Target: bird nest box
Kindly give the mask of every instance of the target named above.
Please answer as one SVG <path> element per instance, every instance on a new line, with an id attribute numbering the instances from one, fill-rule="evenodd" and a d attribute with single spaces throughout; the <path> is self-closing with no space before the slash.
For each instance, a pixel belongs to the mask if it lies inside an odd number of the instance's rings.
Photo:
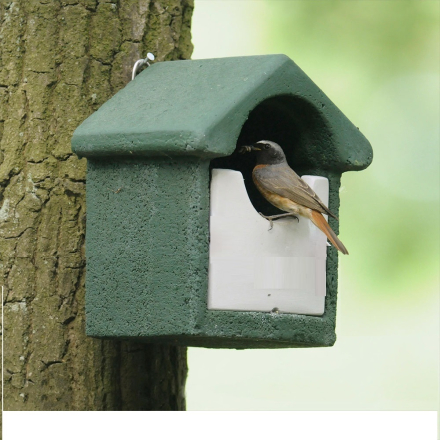
<path id="1" fill-rule="evenodd" d="M 161 62 L 147 68 L 78 127 L 72 138 L 73 152 L 87 158 L 86 313 L 88 335 L 103 338 L 136 338 L 143 341 L 195 346 L 230 348 L 311 347 L 334 345 L 335 337 L 338 256 L 335 248 L 325 246 L 325 236 L 306 220 L 281 219 L 268 231 L 270 224 L 257 213 L 273 214 L 277 211 L 261 197 L 252 182 L 253 157 L 237 154 L 240 146 L 266 139 L 281 145 L 292 168 L 309 182 L 334 214 L 338 214 L 340 177 L 343 172 L 365 169 L 372 160 L 372 147 L 361 133 L 295 63 L 283 55 Z M 330 219 L 331 226 L 337 231 L 337 222 Z"/>

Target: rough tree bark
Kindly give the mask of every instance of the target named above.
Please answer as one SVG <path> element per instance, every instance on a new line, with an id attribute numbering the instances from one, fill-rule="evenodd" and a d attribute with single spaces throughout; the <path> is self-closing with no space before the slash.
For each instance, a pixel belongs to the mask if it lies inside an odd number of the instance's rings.
<path id="1" fill-rule="evenodd" d="M 73 131 L 82 121 L 129 81 L 133 63 L 150 51 L 156 55 L 158 61 L 189 58 L 192 51 L 190 28 L 193 0 L 0 0 L 0 136 L 1 140 L 0 163 L 1 207 L 0 211 L 1 273 L 5 289 L 4 322 L 4 406 L 7 410 L 185 410 L 186 349 L 170 346 L 95 340 L 85 336 L 84 310 L 85 159 L 80 160 L 71 152 L 70 141 Z"/>

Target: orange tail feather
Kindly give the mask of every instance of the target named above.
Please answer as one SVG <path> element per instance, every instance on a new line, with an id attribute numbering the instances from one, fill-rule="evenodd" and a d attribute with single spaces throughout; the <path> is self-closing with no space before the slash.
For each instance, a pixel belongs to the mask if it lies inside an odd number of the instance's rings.
<path id="1" fill-rule="evenodd" d="M 344 254 L 348 255 L 348 251 L 343 244 L 336 235 L 320 212 L 311 209 L 311 219 L 314 224 L 326 235 L 329 240 L 338 250 Z"/>

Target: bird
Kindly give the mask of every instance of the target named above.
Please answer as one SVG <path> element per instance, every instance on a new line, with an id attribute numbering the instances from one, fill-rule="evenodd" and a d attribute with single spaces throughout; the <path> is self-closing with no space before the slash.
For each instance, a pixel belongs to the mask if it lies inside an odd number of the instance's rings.
<path id="1" fill-rule="evenodd" d="M 245 145 L 238 150 L 243 153 L 256 151 L 257 163 L 252 172 L 253 182 L 259 191 L 268 202 L 286 213 L 272 216 L 260 215 L 269 220 L 272 228 L 272 221 L 277 218 L 289 216 L 295 217 L 299 221 L 297 215 L 307 218 L 326 235 L 335 248 L 343 254 L 348 254 L 347 249 L 339 239 L 323 216 L 325 214 L 339 220 L 320 199 L 305 181 L 300 178 L 288 164 L 283 150 L 277 143 L 267 140 L 262 140 L 250 145 Z"/>

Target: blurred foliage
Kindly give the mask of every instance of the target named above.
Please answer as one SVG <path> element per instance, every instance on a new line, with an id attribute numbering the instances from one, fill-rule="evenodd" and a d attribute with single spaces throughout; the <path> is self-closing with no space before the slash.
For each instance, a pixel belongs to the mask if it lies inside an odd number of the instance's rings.
<path id="1" fill-rule="evenodd" d="M 319 64 L 339 64 L 342 71 L 353 66 L 362 67 L 370 77 L 377 75 L 382 78 L 386 76 L 400 74 L 402 70 L 418 69 L 422 63 L 428 65 L 434 70 L 438 69 L 438 64 L 435 56 L 426 58 L 427 51 L 434 50 L 439 46 L 436 42 L 439 32 L 438 14 L 439 6 L 438 1 L 383 1 L 379 0 L 359 1 L 291 1 L 290 0 L 266 1 L 265 22 L 270 26 L 266 34 L 266 40 L 271 48 L 275 47 L 296 56 L 310 60 L 308 64 L 320 59 Z"/>

